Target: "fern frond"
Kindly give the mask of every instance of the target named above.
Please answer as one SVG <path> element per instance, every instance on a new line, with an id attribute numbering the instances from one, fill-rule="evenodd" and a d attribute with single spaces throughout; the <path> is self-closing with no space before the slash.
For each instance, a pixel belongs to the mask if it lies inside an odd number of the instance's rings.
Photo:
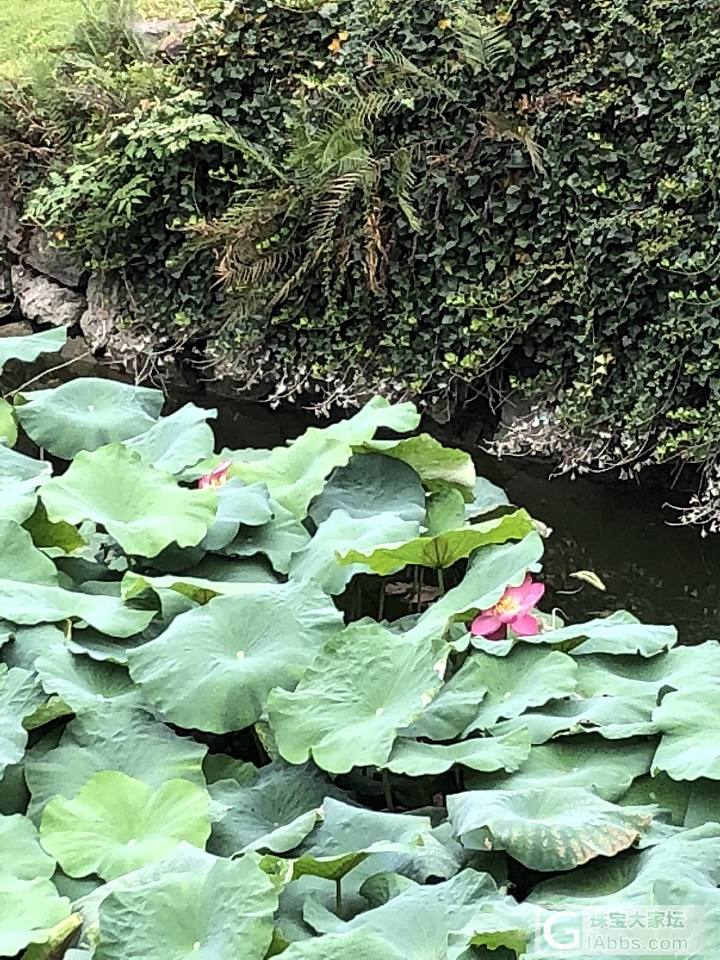
<path id="1" fill-rule="evenodd" d="M 409 150 L 403 148 L 396 153 L 394 158 L 395 176 L 395 195 L 399 206 L 412 230 L 418 233 L 422 233 L 422 222 L 414 202 L 414 194 L 417 188 L 418 181 L 412 165 L 412 157 Z"/>
<path id="2" fill-rule="evenodd" d="M 453 28 L 461 43 L 465 59 L 473 69 L 491 71 L 497 67 L 512 48 L 507 38 L 505 24 L 501 24 L 469 12 L 463 5 L 454 7 L 453 18 Z"/>
<path id="3" fill-rule="evenodd" d="M 310 215 L 311 239 L 313 243 L 322 245 L 330 242 L 336 224 L 341 212 L 352 194 L 367 181 L 365 173 L 357 171 L 353 171 L 341 175 L 330 181 L 327 185 L 322 195 L 313 202 Z"/>

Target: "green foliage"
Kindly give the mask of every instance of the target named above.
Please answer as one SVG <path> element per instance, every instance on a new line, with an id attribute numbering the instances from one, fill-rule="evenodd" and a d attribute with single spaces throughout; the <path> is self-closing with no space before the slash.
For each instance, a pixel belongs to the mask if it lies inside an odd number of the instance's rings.
<path id="1" fill-rule="evenodd" d="M 189 406 L 163 419 L 155 392 L 123 385 L 83 432 L 68 411 L 68 397 L 92 398 L 97 380 L 44 391 L 31 421 L 33 436 L 49 437 L 70 461 L 42 462 L 0 445 L 0 479 L 10 518 L 0 522 L 0 810 L 0 952 L 12 956 L 36 944 L 23 960 L 90 955 L 98 960 L 189 960 L 198 955 L 264 959 L 284 947 L 288 957 L 367 957 L 398 960 L 464 960 L 483 946 L 519 959 L 536 946 L 542 919 L 560 922 L 569 908 L 613 909 L 700 906 L 708 915 L 720 910 L 720 746 L 720 643 L 677 647 L 674 628 L 641 623 L 624 611 L 572 626 L 538 610 L 539 635 L 491 640 L 470 635 L 471 622 L 540 570 L 544 544 L 528 514 L 475 474 L 471 460 L 424 437 L 377 441 L 378 430 L 412 431 L 419 420 L 414 406 L 373 399 L 356 415 L 271 450 L 216 450 L 208 412 Z M 696 960 L 714 960 L 720 945 L 713 929 Z M 157 457 L 177 473 L 161 471 L 147 462 Z"/>

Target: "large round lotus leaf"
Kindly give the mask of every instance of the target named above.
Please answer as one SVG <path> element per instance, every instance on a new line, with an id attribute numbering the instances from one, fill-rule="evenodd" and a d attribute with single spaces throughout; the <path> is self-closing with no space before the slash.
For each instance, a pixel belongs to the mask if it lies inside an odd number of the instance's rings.
<path id="1" fill-rule="evenodd" d="M 478 611 L 487 609 L 497 603 L 508 586 L 516 586 L 523 582 L 528 571 L 536 568 L 544 550 L 542 538 L 534 531 L 517 543 L 513 542 L 485 547 L 479 550 L 471 558 L 463 580 L 427 608 L 412 629 L 412 634 L 431 637 L 444 634 L 449 623 L 458 620 L 467 620 Z"/>
<path id="2" fill-rule="evenodd" d="M 249 561 L 229 561 L 218 558 L 224 564 L 235 564 L 235 569 L 222 565 L 218 568 L 213 564 L 200 563 L 195 569 L 199 571 L 222 576 L 217 579 L 206 579 L 202 576 L 182 575 L 167 575 L 158 577 L 144 576 L 128 572 L 123 579 L 121 589 L 123 599 L 127 601 L 135 599 L 150 591 L 155 593 L 161 599 L 164 593 L 173 592 L 197 605 L 204 605 L 216 597 L 225 595 L 242 596 L 254 593 L 259 584 L 276 584 L 277 580 L 260 564 Z M 155 624 L 150 629 L 156 636 Z"/>
<path id="3" fill-rule="evenodd" d="M 296 582 L 314 585 L 331 595 L 341 594 L 349 582 L 357 573 L 364 572 L 365 568 L 362 564 L 350 565 L 338 563 L 337 555 L 351 543 L 361 551 L 372 550 L 375 545 L 392 540 L 404 540 L 416 536 L 419 531 L 419 523 L 414 520 L 403 520 L 391 513 L 383 513 L 370 517 L 356 518 L 341 510 L 337 510 L 321 523 L 312 539 L 303 549 L 295 553 L 290 562 L 289 577 Z"/>
<path id="4" fill-rule="evenodd" d="M 102 446 L 134 437 L 153 426 L 160 414 L 164 398 L 160 391 L 130 385 L 115 381 L 90 378 L 81 378 L 68 381 L 55 388 L 25 393 L 16 400 L 18 418 L 25 431 L 35 443 L 55 456 L 70 460 L 81 451 L 93 451 Z"/>
<path id="5" fill-rule="evenodd" d="M 9 448 L 0 441 L 0 519 L 14 520 L 21 523 L 31 516 L 35 508 L 37 488 L 50 477 L 52 470 L 50 463 L 35 460 Z"/>
<path id="6" fill-rule="evenodd" d="M 404 960 L 405 955 L 394 948 L 379 934 L 358 930 L 348 932 L 336 933 L 291 944 L 282 954 L 285 960 L 349 960 Z"/>
<path id="7" fill-rule="evenodd" d="M 327 478 L 335 468 L 343 466 L 350 460 L 354 448 L 371 439 L 379 428 L 383 427 L 399 432 L 414 430 L 420 419 L 412 403 L 391 405 L 384 398 L 376 397 L 352 418 L 323 429 L 311 427 L 300 437 L 290 442 L 288 446 L 276 448 L 261 459 L 246 461 L 235 459 L 230 474 L 239 477 L 249 483 L 261 482 L 266 484 L 272 497 L 299 521 L 307 515 L 310 502 L 322 492 Z M 242 450 L 236 456 L 242 458 Z"/>
<path id="8" fill-rule="evenodd" d="M 370 936 L 374 934 L 387 940 L 404 960 L 445 960 L 448 954 L 448 939 L 450 934 L 463 928 L 478 914 L 482 904 L 495 901 L 499 896 L 496 885 L 488 874 L 473 870 L 465 870 L 445 882 L 409 888 L 379 907 L 356 916 L 343 928 L 347 932 L 361 931 Z"/>
<path id="9" fill-rule="evenodd" d="M 460 560 L 468 557 L 477 549 L 492 544 L 500 544 L 512 539 L 520 540 L 533 531 L 534 525 L 529 515 L 522 509 L 498 518 L 459 529 L 446 531 L 434 536 L 421 536 L 405 542 L 389 543 L 367 551 L 354 549 L 344 552 L 340 558 L 342 563 L 364 564 L 377 574 L 385 575 L 396 572 L 409 564 L 414 564 L 437 569 L 451 567 Z"/>
<path id="10" fill-rule="evenodd" d="M 409 776 L 437 775 L 445 772 L 455 765 L 460 765 L 476 771 L 517 770 L 530 753 L 531 746 L 528 732 L 519 727 L 501 736 L 476 738 L 449 745 L 428 743 L 402 738 L 397 740 L 386 766 L 392 772 Z"/>
<path id="11" fill-rule="evenodd" d="M 303 548 L 310 541 L 310 536 L 303 524 L 294 517 L 292 513 L 277 503 L 270 501 L 273 519 L 259 526 L 250 526 L 242 527 L 233 541 L 222 550 L 226 555 L 238 557 L 252 557 L 259 554 L 268 558 L 274 570 L 284 575 L 289 572 L 292 555 Z"/>
<path id="12" fill-rule="evenodd" d="M 28 754 L 25 773 L 32 797 L 29 813 L 36 818 L 50 799 L 58 795 L 69 799 L 75 796 L 95 774 L 114 769 L 156 788 L 169 780 L 182 779 L 203 788 L 205 782 L 201 764 L 208 748 L 187 738 L 177 736 L 169 727 L 153 719 L 146 713 L 111 705 L 72 720 L 65 730 L 58 746 L 48 751 L 33 749 Z"/>
<path id="13" fill-rule="evenodd" d="M 353 455 L 348 465 L 335 470 L 319 497 L 312 504 L 309 512 L 314 522 L 319 525 L 326 521 L 334 511 L 341 510 L 355 519 L 370 518 L 383 513 L 393 513 L 398 519 L 421 522 L 425 514 L 425 492 L 417 474 L 412 468 L 398 460 L 374 454 L 362 455 Z"/>
<path id="14" fill-rule="evenodd" d="M 472 502 L 465 504 L 465 519 L 472 519 L 492 512 L 501 507 L 509 506 L 509 500 L 504 490 L 483 477 L 478 477 L 475 482 Z"/>
<path id="15" fill-rule="evenodd" d="M 655 803 L 670 814 L 672 825 L 692 828 L 716 821 L 720 807 L 720 784 L 717 780 L 703 779 L 691 781 L 677 781 L 658 771 L 653 777 L 649 775 L 638 778 L 620 800 L 620 803 L 634 805 Z"/>
<path id="16" fill-rule="evenodd" d="M 59 897 L 57 891 L 49 879 L 55 868 L 55 861 L 41 848 L 35 827 L 23 815 L 0 816 L 0 956 L 14 956 L 31 943 L 42 943 L 48 938 L 51 928 L 69 915 L 69 902 Z"/>
<path id="17" fill-rule="evenodd" d="M 233 861 L 218 861 L 207 871 L 197 871 L 191 876 L 174 874 L 171 869 L 151 882 L 111 892 L 101 904 L 99 941 L 93 955 L 96 960 L 242 960 L 263 960 L 271 943 L 273 932 L 273 916 L 278 904 L 278 885 L 261 869 L 256 859 L 247 856 Z"/>
<path id="18" fill-rule="evenodd" d="M 14 446 L 17 440 L 18 434 L 17 424 L 13 408 L 4 398 L 0 398 L 0 445 Z"/>
<path id="19" fill-rule="evenodd" d="M 331 639 L 304 675 L 294 692 L 277 689 L 269 696 L 267 707 L 270 723 L 280 754 L 291 763 L 302 763 L 311 755 L 319 767 L 334 773 L 347 773 L 355 766 L 384 764 L 388 758 L 398 730 L 409 725 L 438 691 L 440 680 L 433 668 L 437 659 L 431 643 L 396 634 L 376 623 L 351 624 Z"/>
<path id="20" fill-rule="evenodd" d="M 146 430 L 126 441 L 125 445 L 139 453 L 143 461 L 166 473 L 177 475 L 212 455 L 214 444 L 214 433 L 207 420 L 217 417 L 217 410 L 199 408 L 191 403 L 184 406 L 171 415 L 160 419 Z"/>
<path id="21" fill-rule="evenodd" d="M 496 897 L 479 904 L 473 920 L 461 931 L 450 934 L 446 960 L 468 960 L 475 956 L 491 955 L 503 947 L 512 953 L 501 952 L 500 956 L 524 957 L 531 956 L 529 952 L 540 917 L 539 911 L 525 903 L 518 903 L 510 897 Z M 481 948 L 487 948 L 488 952 L 479 952 Z"/>
<path id="22" fill-rule="evenodd" d="M 217 491 L 217 513 L 213 524 L 201 544 L 202 548 L 209 551 L 222 550 L 236 538 L 242 525 L 250 527 L 261 526 L 270 522 L 274 518 L 267 489 L 263 484 L 246 485 L 241 479 L 233 478 L 221 486 Z"/>
<path id="23" fill-rule="evenodd" d="M 63 348 L 67 340 L 67 330 L 62 326 L 35 334 L 17 337 L 0 337 L 0 373 L 2 373 L 5 364 L 12 360 L 17 360 L 23 363 L 33 363 L 41 354 L 58 352 Z"/>
<path id="24" fill-rule="evenodd" d="M 51 521 L 63 520 L 74 523 L 90 520 L 103 527 L 127 553 L 152 558 L 173 542 L 181 546 L 194 546 L 202 540 L 214 520 L 216 508 L 216 496 L 213 490 L 191 490 L 180 487 L 171 476 L 143 463 L 139 455 L 119 443 L 91 453 L 79 453 L 63 476 L 52 479 L 42 488 L 41 497 Z"/>
<path id="25" fill-rule="evenodd" d="M 376 452 L 399 459 L 412 467 L 429 489 L 440 489 L 447 484 L 464 492 L 471 499 L 475 487 L 476 475 L 473 460 L 469 454 L 461 450 L 445 447 L 437 440 L 427 433 L 405 439 L 367 442 L 362 449 Z"/>
<path id="26" fill-rule="evenodd" d="M 459 490 L 446 486 L 428 497 L 425 523 L 427 536 L 432 536 L 462 528 L 465 524 L 465 501 L 462 494 Z"/>
<path id="27" fill-rule="evenodd" d="M 58 645 L 36 659 L 35 667 L 47 693 L 56 694 L 77 714 L 88 711 L 105 709 L 110 702 L 116 702 L 128 706 L 141 706 L 141 695 L 132 682 L 125 667 L 111 662 L 99 662 L 89 657 L 73 654 L 64 646 Z"/>
<path id="28" fill-rule="evenodd" d="M 441 688 L 434 700 L 426 707 L 421 715 L 403 734 L 410 737 L 415 737 L 438 741 L 450 741 L 460 736 L 477 715 L 478 706 L 489 691 L 484 681 L 485 660 L 478 657 L 469 657 L 462 666 Z"/>
<path id="29" fill-rule="evenodd" d="M 8 765 L 15 764 L 23 759 L 28 736 L 23 723 L 24 717 L 31 713 L 35 705 L 35 690 L 31 672 L 18 667 L 9 670 L 0 663 L 0 776 Z"/>
<path id="30" fill-rule="evenodd" d="M 234 780 L 223 780 L 211 787 L 210 792 L 212 797 L 228 808 L 224 817 L 214 823 L 207 850 L 218 855 L 227 857 L 246 849 L 268 850 L 277 853 L 283 853 L 296 847 L 313 829 L 320 815 L 318 810 L 326 796 L 341 795 L 330 780 L 310 765 L 293 767 L 278 760 L 259 771 L 249 783 L 241 784 Z"/>
<path id="31" fill-rule="evenodd" d="M 720 699 L 720 682 L 716 679 L 706 679 L 701 675 L 693 685 L 667 694 L 653 713 L 653 720 L 663 734 L 653 761 L 652 772 L 664 771 L 677 780 L 695 780 L 704 777 L 720 781 L 720 717 L 717 710 Z"/>
<path id="32" fill-rule="evenodd" d="M 607 802 L 589 789 L 559 786 L 554 784 L 543 789 L 511 791 L 493 790 L 472 791 L 447 797 L 448 814 L 454 830 L 464 845 L 470 849 L 501 849 L 529 868 L 541 871 L 569 870 L 599 856 L 612 856 L 632 846 L 650 825 L 655 808 L 620 806 Z"/>
<path id="33" fill-rule="evenodd" d="M 619 610 L 607 617 L 595 619 L 582 624 L 572 625 L 542 634 L 533 639 L 538 642 L 567 645 L 573 648 L 573 654 L 609 654 L 613 656 L 627 654 L 639 654 L 644 657 L 654 657 L 659 653 L 674 646 L 677 641 L 677 631 L 675 627 L 665 625 L 643 624 L 636 617 L 624 610 Z"/>
<path id="34" fill-rule="evenodd" d="M 456 872 L 457 862 L 433 835 L 430 820 L 421 816 L 384 813 L 352 805 L 327 796 L 323 805 L 321 824 L 302 844 L 293 863 L 293 878 L 309 875 L 338 881 L 370 856 L 389 854 L 399 859 L 404 869 L 415 879 L 424 880 L 431 876 L 444 878 Z M 379 865 L 373 872 L 384 868 Z"/>
<path id="35" fill-rule="evenodd" d="M 642 777 L 649 769 L 655 747 L 653 742 L 642 740 L 615 743 L 610 746 L 595 734 L 565 738 L 532 748 L 529 757 L 518 772 L 511 775 L 477 776 L 466 776 L 465 784 L 472 789 L 490 789 L 511 790 L 550 789 L 555 786 L 591 788 L 605 800 L 616 802 L 625 795 L 635 778 Z M 629 800 L 629 804 L 660 802 L 648 796 L 643 800 Z"/>
<path id="36" fill-rule="evenodd" d="M 529 728 L 532 744 L 542 744 L 559 735 L 586 733 L 597 733 L 607 740 L 617 740 L 640 736 L 650 736 L 659 732 L 659 726 L 651 719 L 655 699 L 647 694 L 644 698 L 602 696 L 585 699 L 551 700 L 545 706 L 531 710 L 512 723 L 520 722 Z M 497 733 L 501 727 L 497 727 L 493 732 Z"/>
<path id="37" fill-rule="evenodd" d="M 131 675 L 148 699 L 164 717 L 181 727 L 223 733 L 240 730 L 256 722 L 262 715 L 269 692 L 273 687 L 293 688 L 327 639 L 341 624 L 341 615 L 327 596 L 303 586 L 259 584 L 242 596 L 218 597 L 202 607 L 180 616 L 155 640 L 129 653 L 128 658 Z"/>
<path id="38" fill-rule="evenodd" d="M 570 696 L 575 691 L 577 666 L 572 658 L 558 651 L 549 651 L 520 644 L 506 658 L 496 658 L 480 653 L 473 655 L 481 658 L 483 682 L 487 690 L 485 697 L 478 704 L 474 718 L 466 732 L 490 729 L 500 720 L 518 717 L 528 708 L 540 706 L 555 698 Z"/>
<path id="39" fill-rule="evenodd" d="M 209 797 L 205 791 L 186 780 L 169 780 L 154 790 L 147 784 L 116 771 L 107 771 L 94 775 L 72 800 L 57 796 L 46 805 L 40 827 L 41 843 L 58 861 L 63 870 L 71 876 L 80 877 L 95 873 L 104 879 L 111 879 L 147 864 L 159 861 L 183 840 L 203 848 L 210 834 Z"/>
<path id="40" fill-rule="evenodd" d="M 108 596 L 94 596 L 69 591 L 57 586 L 57 572 L 51 560 L 34 547 L 29 533 L 13 521 L 0 520 L 0 606 L 3 616 L 15 623 L 23 625 L 33 625 L 45 622 L 57 622 L 73 618 L 81 618 L 100 630 L 112 636 L 129 636 L 144 630 L 154 615 L 152 611 L 133 610 L 124 606 L 119 598 Z"/>

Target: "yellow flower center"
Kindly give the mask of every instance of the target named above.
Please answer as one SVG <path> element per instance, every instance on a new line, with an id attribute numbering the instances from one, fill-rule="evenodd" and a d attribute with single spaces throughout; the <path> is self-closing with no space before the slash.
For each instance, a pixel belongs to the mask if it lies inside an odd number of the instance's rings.
<path id="1" fill-rule="evenodd" d="M 511 597 L 503 597 L 493 608 L 493 613 L 498 616 L 507 615 L 516 615 L 520 610 L 520 606 L 517 600 Z"/>

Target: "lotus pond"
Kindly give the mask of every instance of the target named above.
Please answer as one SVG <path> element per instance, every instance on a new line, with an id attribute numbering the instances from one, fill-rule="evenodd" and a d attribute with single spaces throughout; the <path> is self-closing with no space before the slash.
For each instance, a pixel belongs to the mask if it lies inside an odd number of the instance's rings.
<path id="1" fill-rule="evenodd" d="M 676 628 L 621 610 L 573 623 L 552 599 L 554 571 L 543 567 L 547 528 L 476 470 L 470 456 L 420 432 L 416 408 L 375 399 L 353 417 L 323 428 L 312 426 L 289 444 L 220 448 L 213 431 L 214 411 L 187 404 L 164 417 L 161 392 L 111 381 L 80 377 L 50 389 L 23 389 L 0 401 L 0 658 L 0 955 L 35 960 L 257 960 L 281 954 L 289 960 L 457 960 L 598 955 L 584 940 L 569 954 L 574 910 L 605 917 L 669 918 L 693 907 L 703 919 L 702 936 L 678 955 L 713 960 L 720 954 L 720 643 L 677 644 Z M 64 331 L 0 340 L 0 368 L 62 348 Z M 570 581 L 593 591 L 589 576 Z"/>

